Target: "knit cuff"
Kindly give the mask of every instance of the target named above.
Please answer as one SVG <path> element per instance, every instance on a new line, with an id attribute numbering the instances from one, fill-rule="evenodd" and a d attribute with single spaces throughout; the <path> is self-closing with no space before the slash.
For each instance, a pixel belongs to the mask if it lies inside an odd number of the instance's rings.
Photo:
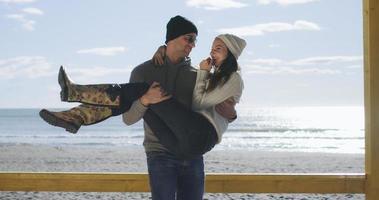
<path id="1" fill-rule="evenodd" d="M 136 111 L 139 112 L 143 113 L 149 108 L 145 106 L 141 103 L 141 102 L 140 100 L 136 100 L 135 102 L 134 100 L 133 107 L 135 106 Z"/>
<path id="2" fill-rule="evenodd" d="M 199 69 L 197 73 L 198 73 L 198 79 L 201 80 L 206 80 L 204 79 L 208 78 L 210 72 L 206 70 Z"/>

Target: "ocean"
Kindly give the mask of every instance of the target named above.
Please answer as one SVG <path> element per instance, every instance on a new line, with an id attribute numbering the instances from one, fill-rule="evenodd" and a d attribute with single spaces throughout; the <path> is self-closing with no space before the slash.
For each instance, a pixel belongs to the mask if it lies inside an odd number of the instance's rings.
<path id="1" fill-rule="evenodd" d="M 364 154 L 364 107 L 263 107 L 237 106 L 238 116 L 237 120 L 231 123 L 221 142 L 214 148 L 222 150 L 276 151 L 285 152 L 313 152 Z M 82 126 L 77 134 L 68 133 L 64 129 L 52 126 L 44 122 L 38 115 L 39 109 L 0 109 L 0 144 L 44 144 L 58 146 L 67 145 L 125 146 L 141 146 L 143 141 L 143 130 L 142 121 L 130 126 L 125 126 L 120 116 L 111 118 L 101 123 L 90 126 Z"/>

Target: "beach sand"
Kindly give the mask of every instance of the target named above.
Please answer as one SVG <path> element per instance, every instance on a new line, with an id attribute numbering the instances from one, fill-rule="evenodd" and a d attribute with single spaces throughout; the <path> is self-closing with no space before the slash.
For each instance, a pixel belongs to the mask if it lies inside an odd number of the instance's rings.
<path id="1" fill-rule="evenodd" d="M 33 145 L 29 144 L 0 144 L 0 171 L 52 172 L 147 172 L 145 152 L 141 146 L 117 147 L 83 146 L 77 146 L 73 145 L 65 146 Z M 218 150 L 217 148 L 205 155 L 205 164 L 206 172 L 210 173 L 214 172 L 231 173 L 287 173 L 364 173 L 364 154 L 344 154 L 281 152 L 266 152 L 231 150 Z M 47 200 L 80 199 L 151 199 L 150 193 L 109 193 L 87 192 L 0 192 L 0 200 L 11 199 L 45 199 Z M 218 199 L 222 200 L 226 199 L 293 200 L 306 200 L 310 199 L 325 200 L 342 200 L 346 199 L 363 200 L 365 195 L 339 194 L 322 194 L 318 195 L 314 194 L 205 194 L 204 199 Z"/>

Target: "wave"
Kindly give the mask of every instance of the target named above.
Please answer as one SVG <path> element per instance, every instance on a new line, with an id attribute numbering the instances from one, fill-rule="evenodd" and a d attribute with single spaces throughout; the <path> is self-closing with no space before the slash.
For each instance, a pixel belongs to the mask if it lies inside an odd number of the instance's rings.
<path id="1" fill-rule="evenodd" d="M 338 131 L 341 129 L 330 129 L 312 128 L 304 128 L 306 129 L 298 128 L 250 128 L 246 129 L 242 128 L 229 128 L 228 127 L 227 132 L 321 132 L 334 131 Z"/>
<path id="2" fill-rule="evenodd" d="M 50 139 L 81 139 L 85 138 L 98 139 L 131 139 L 129 138 L 134 139 L 144 138 L 144 135 L 137 135 L 129 136 L 125 135 L 117 136 L 113 135 L 107 136 L 99 136 L 95 135 L 89 136 L 91 135 L 83 136 L 75 136 L 69 135 L 65 136 L 59 135 L 0 135 L 0 138 L 33 138 L 37 139 L 41 138 Z"/>
<path id="3" fill-rule="evenodd" d="M 362 140 L 365 138 L 363 137 L 330 137 L 324 136 L 318 137 L 310 136 L 312 137 L 298 136 L 292 136 L 294 137 L 286 136 L 272 136 L 274 137 L 266 136 L 245 136 L 239 137 L 228 135 L 227 135 L 222 138 L 229 139 L 267 139 L 323 139 L 342 140 Z"/>
<path id="4" fill-rule="evenodd" d="M 134 139 L 143 139 L 145 135 L 115 135 L 101 136 L 93 135 L 75 136 L 69 135 L 65 136 L 59 135 L 2 135 L 0 138 L 9 139 L 25 138 L 26 139 L 67 139 L 71 140 L 94 139 L 94 140 L 99 139 L 105 140 Z M 262 135 L 253 135 L 249 134 L 248 136 L 244 135 L 236 134 L 225 134 L 222 138 L 229 139 L 321 139 L 344 140 L 363 140 L 365 136 L 353 136 L 349 137 L 343 136 L 337 136 L 333 135 L 329 136 L 325 135 L 320 136 L 314 135 L 307 136 L 295 135 L 285 136 L 271 135 L 273 136 L 267 135 L 268 136 Z"/>

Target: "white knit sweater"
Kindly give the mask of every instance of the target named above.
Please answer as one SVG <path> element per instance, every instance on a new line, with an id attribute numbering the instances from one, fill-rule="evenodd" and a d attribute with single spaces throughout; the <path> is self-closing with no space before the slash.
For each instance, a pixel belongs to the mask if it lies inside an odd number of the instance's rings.
<path id="1" fill-rule="evenodd" d="M 228 126 L 228 120 L 218 114 L 215 110 L 215 105 L 220 103 L 231 97 L 233 97 L 236 103 L 238 103 L 242 94 L 243 86 L 244 88 L 243 81 L 240 74 L 236 72 L 232 73 L 228 81 L 222 86 L 218 86 L 210 92 L 206 92 L 206 88 L 209 82 L 208 75 L 209 77 L 209 72 L 205 70 L 198 70 L 196 82 L 194 90 L 193 95 L 192 109 L 197 112 L 201 113 L 203 115 L 212 123 L 215 128 L 217 132 L 218 138 L 218 143 L 221 142 L 222 136 L 225 132 Z"/>

